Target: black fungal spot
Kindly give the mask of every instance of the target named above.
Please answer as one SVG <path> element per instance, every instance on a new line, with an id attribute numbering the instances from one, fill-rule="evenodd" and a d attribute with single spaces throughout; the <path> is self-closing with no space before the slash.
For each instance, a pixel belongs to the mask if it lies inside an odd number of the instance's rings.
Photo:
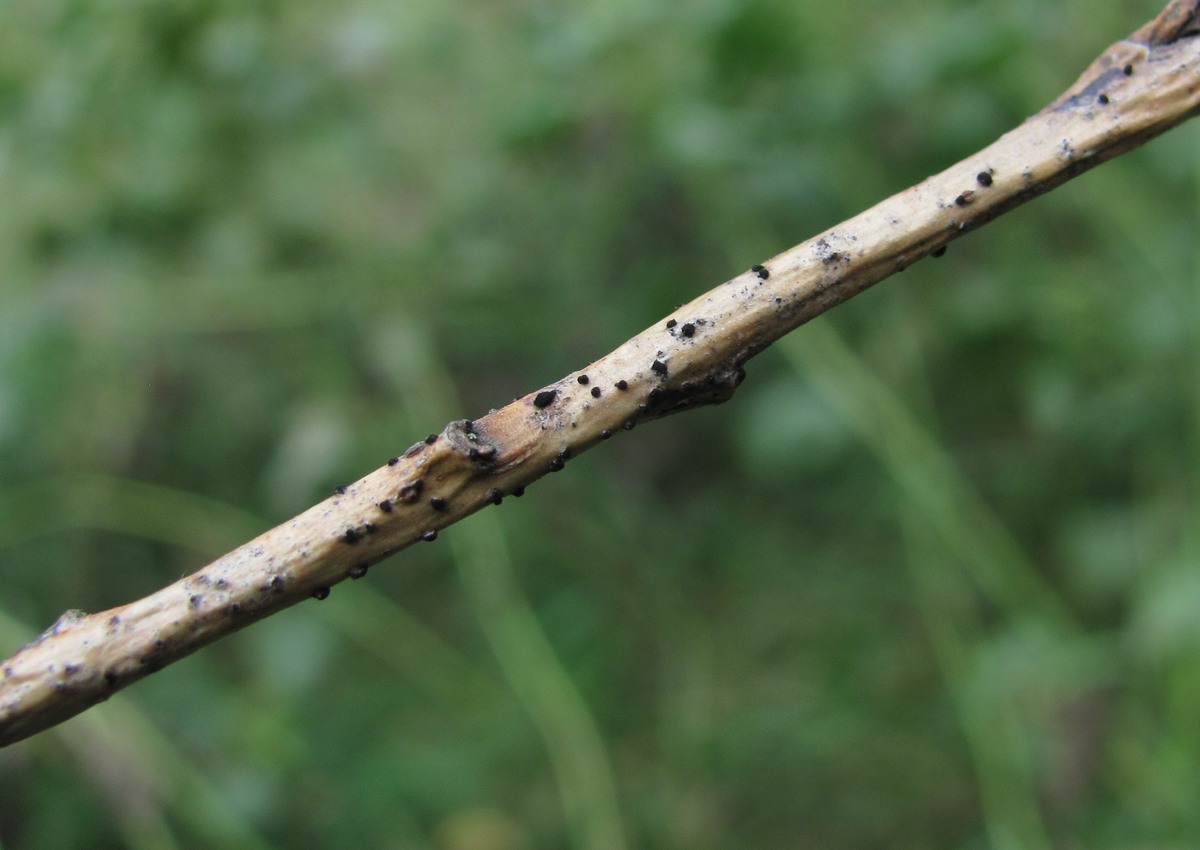
<path id="1" fill-rule="evenodd" d="M 316 587 L 311 593 L 312 598 L 319 600 L 325 600 L 330 594 L 330 587 Z"/>
<path id="2" fill-rule="evenodd" d="M 229 614 L 233 616 L 238 616 L 241 612 L 241 605 L 237 603 L 233 603 L 227 609 Z"/>
<path id="3" fill-rule="evenodd" d="M 391 457 L 387 462 L 387 466 L 394 466 L 398 464 L 401 458 L 398 457 Z"/>
<path id="4" fill-rule="evenodd" d="M 352 579 L 359 579 L 365 577 L 368 571 L 368 565 L 364 564 L 360 564 L 352 567 L 347 571 L 347 576 Z"/>
<path id="5" fill-rule="evenodd" d="M 410 504 L 416 501 L 423 490 L 424 485 L 423 480 L 416 480 L 401 487 L 398 493 L 398 499 L 403 503 Z"/>
<path id="6" fill-rule="evenodd" d="M 655 387 L 650 390 L 648 395 L 649 399 L 653 400 L 658 398 L 662 396 L 663 392 L 660 387 Z M 638 408 L 646 406 L 642 405 Z"/>
<path id="7" fill-rule="evenodd" d="M 488 491 L 487 498 L 489 502 L 495 505 L 498 505 L 502 503 L 503 495 L 499 489 L 493 488 Z"/>
<path id="8" fill-rule="evenodd" d="M 989 187 L 993 185 L 993 176 L 989 171 L 984 171 L 976 174 L 976 179 L 979 184 L 984 187 Z"/>
<path id="9" fill-rule="evenodd" d="M 514 497 L 520 497 L 524 495 L 525 490 L 525 486 L 519 486 L 512 491 L 511 495 Z"/>
<path id="10" fill-rule="evenodd" d="M 612 436 L 614 432 L 610 429 L 606 429 L 601 431 L 601 439 L 606 440 Z"/>
<path id="11" fill-rule="evenodd" d="M 107 686 L 111 688 L 115 687 L 118 682 L 119 678 L 118 674 L 113 670 L 107 670 L 104 675 L 104 679 Z"/>
<path id="12" fill-rule="evenodd" d="M 437 530 L 427 530 L 420 535 L 420 539 L 426 542 L 432 542 L 437 539 L 438 534 Z"/>
<path id="13" fill-rule="evenodd" d="M 693 337 L 696 327 L 693 323 L 684 323 L 680 329 L 680 333 L 683 337 L 688 338 Z"/>
<path id="14" fill-rule="evenodd" d="M 337 495 L 345 495 L 347 488 L 343 485 L 335 488 L 333 492 Z"/>
<path id="15" fill-rule="evenodd" d="M 474 424 L 473 420 L 463 420 L 463 430 L 468 433 L 474 432 Z"/>
<path id="16" fill-rule="evenodd" d="M 578 376 L 577 381 L 580 385 L 584 385 L 586 386 L 589 382 L 589 378 L 586 374 L 582 374 Z"/>
<path id="17" fill-rule="evenodd" d="M 344 543 L 352 545 L 360 541 L 364 535 L 356 529 L 351 527 L 352 528 L 347 528 L 340 538 Z"/>
<path id="18" fill-rule="evenodd" d="M 557 395 L 557 390 L 543 390 L 536 395 L 533 401 L 534 406 L 538 408 L 544 408 L 548 406 L 553 402 Z"/>
<path id="19" fill-rule="evenodd" d="M 618 381 L 615 385 L 617 389 L 623 391 L 628 389 L 628 384 L 626 380 L 623 379 Z"/>
<path id="20" fill-rule="evenodd" d="M 448 504 L 444 498 L 435 496 L 430 498 L 430 504 L 433 510 L 441 512 L 447 510 Z"/>
<path id="21" fill-rule="evenodd" d="M 651 365 L 651 369 L 653 372 L 661 377 L 666 377 L 668 373 L 668 367 L 665 362 L 655 359 Z"/>
<path id="22" fill-rule="evenodd" d="M 1131 76 L 1134 72 L 1134 68 L 1132 64 L 1128 64 L 1124 66 L 1123 71 L 1124 75 Z"/>
<path id="23" fill-rule="evenodd" d="M 1107 105 L 1110 101 L 1109 97 L 1103 93 L 1098 96 L 1097 100 L 1099 104 L 1103 105 Z"/>
<path id="24" fill-rule="evenodd" d="M 966 190 L 955 198 L 955 204 L 961 207 L 967 206 L 973 202 L 975 198 L 975 192 L 972 190 Z"/>
<path id="25" fill-rule="evenodd" d="M 468 457 L 479 464 L 486 465 L 494 460 L 498 450 L 493 446 L 487 446 L 485 447 L 471 447 L 468 452 Z"/>
<path id="26" fill-rule="evenodd" d="M 751 269 L 761 281 L 769 278 L 770 273 L 762 264 L 755 264 Z"/>
<path id="27" fill-rule="evenodd" d="M 380 510 L 386 513 L 392 512 L 393 508 L 393 502 L 389 499 L 384 499 L 377 505 Z"/>
<path id="28" fill-rule="evenodd" d="M 189 603 L 190 607 L 194 609 L 198 609 L 202 605 L 203 599 L 201 595 L 197 594 L 189 597 Z"/>
<path id="29" fill-rule="evenodd" d="M 438 434 L 430 434 L 425 438 L 424 442 L 428 445 L 433 445 L 438 439 Z"/>
<path id="30" fill-rule="evenodd" d="M 596 398 L 600 398 L 602 394 L 601 388 L 598 386 L 591 388 L 591 393 L 592 397 Z"/>
<path id="31" fill-rule="evenodd" d="M 551 462 L 549 468 L 551 472 L 559 471 L 564 468 L 567 460 L 572 456 L 572 450 L 568 447 L 564 447 Z"/>
<path id="32" fill-rule="evenodd" d="M 269 589 L 274 593 L 279 594 L 283 592 L 285 581 L 283 577 L 279 575 L 274 575 L 269 582 Z"/>
<path id="33" fill-rule="evenodd" d="M 668 330 L 673 328 L 677 325 L 677 321 L 675 319 L 671 319 L 666 322 L 666 327 Z"/>
<path id="34" fill-rule="evenodd" d="M 631 418 L 624 422 L 622 427 L 627 431 L 631 430 L 635 427 L 636 423 L 635 419 Z"/>
<path id="35" fill-rule="evenodd" d="M 377 530 L 377 526 L 370 522 L 363 523 L 363 531 L 367 534 L 373 533 Z"/>
<path id="36" fill-rule="evenodd" d="M 945 245 L 943 245 L 931 252 L 931 256 L 937 258 L 941 257 L 945 254 L 947 249 Z"/>

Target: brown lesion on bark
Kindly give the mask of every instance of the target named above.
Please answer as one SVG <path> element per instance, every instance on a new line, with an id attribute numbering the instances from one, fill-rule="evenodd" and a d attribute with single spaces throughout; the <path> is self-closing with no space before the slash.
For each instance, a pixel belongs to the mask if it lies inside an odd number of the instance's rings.
<path id="1" fill-rule="evenodd" d="M 1182 40 L 1200 35 L 1200 5 L 1194 0 L 1172 0 L 1159 15 L 1126 38 L 1113 44 L 1101 54 L 1065 92 L 1042 111 L 1094 106 L 1108 89 L 1121 84 L 1121 78 L 1133 76 L 1145 62 L 1156 60 L 1163 53 L 1162 48 L 1176 44 Z"/>

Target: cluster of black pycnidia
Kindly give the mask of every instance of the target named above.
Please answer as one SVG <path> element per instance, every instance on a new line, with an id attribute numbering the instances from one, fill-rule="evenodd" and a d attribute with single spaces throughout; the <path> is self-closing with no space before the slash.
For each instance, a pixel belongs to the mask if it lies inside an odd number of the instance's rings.
<path id="1" fill-rule="evenodd" d="M 751 271 L 761 280 L 766 280 L 769 278 L 770 274 L 769 270 L 761 264 L 756 264 L 751 267 Z"/>
<path id="2" fill-rule="evenodd" d="M 472 445 L 468 450 L 468 458 L 475 462 L 478 467 L 485 468 L 491 465 L 497 455 L 497 449 L 493 446 L 486 446 Z M 478 435 L 474 430 L 474 422 L 470 420 L 465 420 L 462 425 L 464 431 L 469 441 L 474 444 L 478 439 Z"/>
<path id="3" fill-rule="evenodd" d="M 695 335 L 698 326 L 706 323 L 704 319 L 697 319 L 680 325 L 676 319 L 667 320 L 666 328 L 674 336 L 678 327 L 678 335 L 688 339 Z M 532 400 L 532 405 L 539 410 L 547 408 L 555 402 L 560 392 L 555 389 L 544 389 L 535 394 Z M 661 350 L 650 365 L 650 370 L 661 380 L 669 375 L 669 366 L 662 358 Z M 554 472 L 563 469 L 571 454 L 570 448 L 565 448 L 549 463 L 549 471 Z M 591 384 L 591 378 L 586 374 L 582 373 L 576 376 L 576 382 L 583 387 Z M 624 392 L 630 389 L 628 380 L 620 379 L 613 384 L 618 391 Z M 761 280 L 769 277 L 769 272 L 763 266 L 755 266 L 754 270 Z M 653 400 L 661 397 L 663 390 L 659 387 L 653 387 L 648 394 L 649 399 Z M 590 393 L 592 397 L 598 399 L 602 397 L 603 391 L 600 386 L 591 386 Z M 632 417 L 623 423 L 623 429 L 630 430 L 637 424 L 637 417 Z M 499 505 L 500 491 L 494 490 L 489 492 L 489 499 Z M 649 404 L 638 404 L 638 416 L 645 415 L 649 410 Z M 608 439 L 614 433 L 612 429 L 604 429 L 600 435 L 601 439 Z M 514 491 L 513 495 L 520 495 L 520 491 Z"/>
<path id="4" fill-rule="evenodd" d="M 583 386 L 587 386 L 590 382 L 590 377 L 586 374 L 581 374 L 577 378 L 577 382 Z M 602 389 L 598 386 L 593 386 L 590 391 L 591 397 L 599 399 L 602 395 Z"/>
<path id="5" fill-rule="evenodd" d="M 375 505 L 384 514 L 393 513 L 399 505 L 409 505 L 419 501 L 425 489 L 425 481 L 418 479 L 401 486 L 394 498 L 386 498 Z M 377 530 L 377 525 L 368 521 L 346 529 L 338 535 L 339 541 L 347 545 L 354 545 L 364 540 Z M 468 451 L 468 457 L 482 467 L 491 463 L 497 452 L 494 446 L 474 445 Z M 431 434 L 422 443 L 414 444 L 402 457 L 411 457 L 438 441 L 439 435 Z M 441 496 L 430 496 L 427 502 L 433 511 L 441 513 L 449 510 L 449 502 Z M 368 573 L 369 563 L 360 563 L 349 568 L 346 573 L 349 578 L 356 579 L 364 577 Z M 473 443 L 478 439 L 473 422 L 468 420 L 461 423 L 468 439 Z M 500 504 L 504 495 L 498 488 L 491 488 L 486 497 L 491 504 Z M 419 535 L 419 540 L 431 542 L 438 538 L 438 530 L 428 528 Z M 310 594 L 317 599 L 326 599 L 331 591 L 329 587 L 317 587 Z M 546 391 L 538 395 L 547 405 L 556 397 L 556 391 Z M 271 589 L 278 593 L 282 591 L 283 578 L 276 577 L 272 580 Z M 338 495 L 344 495 L 349 489 L 345 486 L 338 486 L 334 492 Z M 516 497 L 523 495 L 524 488 L 519 486 L 510 493 Z M 402 458 L 394 457 L 388 460 L 388 466 L 396 466 Z M 561 452 L 555 462 L 561 465 L 568 455 Z M 191 599 L 194 607 L 200 605 L 200 596 Z M 587 384 L 587 376 L 581 376 L 580 383 Z"/>
<path id="6" fill-rule="evenodd" d="M 692 321 L 681 324 L 675 319 L 668 320 L 666 324 L 666 328 L 673 336 L 677 335 L 687 339 L 693 338 L 699 327 L 707 324 L 706 319 L 699 318 Z M 678 327 L 678 331 L 674 330 Z"/>
<path id="7" fill-rule="evenodd" d="M 551 462 L 548 469 L 552 472 L 559 471 L 565 467 L 566 462 L 571 456 L 571 451 L 569 447 L 564 447 Z"/>
<path id="8" fill-rule="evenodd" d="M 955 197 L 954 202 L 957 207 L 965 207 L 974 203 L 978 196 L 976 190 L 968 188 Z M 994 183 L 994 171 L 991 167 L 976 174 L 976 183 L 983 188 L 990 188 Z M 945 244 L 930 252 L 930 256 L 937 258 L 944 256 L 948 247 Z M 970 222 L 965 222 L 959 225 L 959 230 L 966 230 Z"/>
<path id="9" fill-rule="evenodd" d="M 398 504 L 412 504 L 419 500 L 424 489 L 424 482 L 418 479 L 402 486 L 394 499 L 388 498 L 377 503 L 376 507 L 385 514 L 393 513 Z M 378 529 L 372 522 L 365 522 L 358 526 L 346 528 L 338 537 L 346 545 L 355 545 Z M 468 449 L 468 457 L 482 467 L 494 461 L 497 451 L 494 446 L 478 445 Z M 532 400 L 534 408 L 545 409 L 558 399 L 558 389 L 545 389 L 537 393 Z M 679 326 L 679 335 L 685 338 L 693 338 L 698 324 L 704 324 L 702 319 L 680 325 L 675 319 L 667 323 L 668 330 Z M 563 448 L 549 464 L 550 472 L 562 470 L 571 456 L 571 448 Z M 655 358 L 650 365 L 651 371 L 661 379 L 667 378 L 670 369 L 664 360 Z M 450 505 L 445 498 L 431 495 L 429 505 L 435 512 L 446 512 Z M 368 564 L 360 563 L 348 569 L 347 576 L 356 579 L 367 575 Z M 492 488 L 487 493 L 487 501 L 498 506 L 505 496 L 500 489 Z M 469 441 L 474 443 L 478 438 L 472 421 L 464 421 L 463 428 Z M 438 538 L 437 529 L 429 529 L 419 534 L 419 539 L 432 542 Z M 313 589 L 312 596 L 318 599 L 325 599 L 331 591 L 327 586 Z M 760 264 L 752 269 L 760 280 L 766 280 L 770 273 Z M 629 388 L 629 382 L 623 379 L 614 383 L 617 390 L 626 392 Z M 407 451 L 403 457 L 411 457 L 423 449 L 423 445 L 417 444 Z M 662 395 L 662 389 L 654 386 L 649 393 L 649 399 L 654 400 Z M 592 383 L 586 374 L 579 374 L 576 380 L 583 387 Z M 594 398 L 602 397 L 602 388 L 594 385 L 589 391 Z M 438 435 L 432 434 L 423 443 L 430 446 L 439 439 Z M 632 418 L 622 425 L 627 431 L 634 427 L 636 420 Z M 345 485 L 335 488 L 336 495 L 343 495 L 348 491 Z M 387 462 L 389 466 L 397 466 L 401 457 L 392 457 Z M 649 405 L 641 404 L 638 408 L 640 416 L 648 412 Z M 606 429 L 600 434 L 604 440 L 613 434 L 612 429 Z M 521 496 L 525 488 L 519 487 L 513 490 L 511 496 Z M 283 583 L 281 578 L 276 591 L 281 592 Z M 193 604 L 199 604 L 199 597 L 193 597 Z"/>

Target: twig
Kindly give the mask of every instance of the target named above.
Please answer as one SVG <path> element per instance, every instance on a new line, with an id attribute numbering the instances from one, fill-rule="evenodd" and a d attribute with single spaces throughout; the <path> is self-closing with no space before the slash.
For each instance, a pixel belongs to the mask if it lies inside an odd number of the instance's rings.
<path id="1" fill-rule="evenodd" d="M 985 149 L 818 236 L 788 250 L 696 298 L 596 362 L 479 419 L 455 421 L 330 498 L 187 577 L 143 599 L 90 616 L 72 610 L 4 663 L 0 680 L 0 746 L 15 742 L 75 715 L 127 685 L 248 624 L 309 597 L 323 598 L 334 583 L 363 576 L 371 565 L 411 544 L 435 538 L 439 530 L 523 488 L 603 439 L 646 421 L 730 398 L 743 377 L 743 364 L 782 335 L 927 255 L 940 253 L 948 242 L 1094 166 L 1134 148 L 1197 113 L 1200 102 L 1200 0 L 1173 0 L 1157 18 L 1105 51 L 1060 98 Z"/>

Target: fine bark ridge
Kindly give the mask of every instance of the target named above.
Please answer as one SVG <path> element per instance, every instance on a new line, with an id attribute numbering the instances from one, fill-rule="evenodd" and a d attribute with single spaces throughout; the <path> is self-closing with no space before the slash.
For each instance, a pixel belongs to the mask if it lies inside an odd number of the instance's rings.
<path id="1" fill-rule="evenodd" d="M 326 500 L 175 583 L 143 599 L 99 613 L 69 612 L 0 667 L 0 746 L 13 743 L 75 715 L 127 685 L 252 622 L 310 597 L 324 598 L 336 582 L 364 576 L 372 564 L 414 543 L 434 540 L 441 529 L 524 488 L 598 442 L 648 420 L 730 399 L 744 375 L 743 364 L 782 335 L 927 255 L 939 255 L 948 242 L 1094 166 L 1134 148 L 1197 113 L 1200 96 L 1200 0 L 1173 0 L 1159 16 L 1104 52 L 1061 97 L 983 150 L 843 223 L 740 274 L 679 308 L 601 359 L 476 420 L 456 420 Z"/>

